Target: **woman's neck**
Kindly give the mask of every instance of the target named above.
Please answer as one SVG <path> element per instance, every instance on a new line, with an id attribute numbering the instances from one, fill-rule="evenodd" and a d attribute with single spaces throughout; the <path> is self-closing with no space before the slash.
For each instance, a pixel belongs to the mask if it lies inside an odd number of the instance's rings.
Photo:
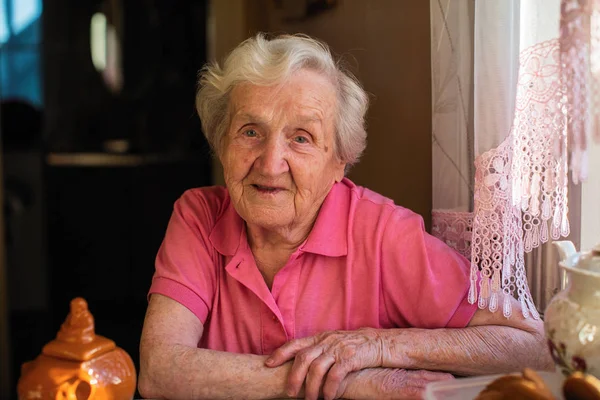
<path id="1" fill-rule="evenodd" d="M 314 218 L 310 223 L 303 226 L 289 227 L 285 227 L 277 229 L 270 229 L 259 226 L 247 224 L 246 226 L 248 242 L 252 251 L 282 251 L 292 253 L 305 241 L 309 234 L 314 223 Z"/>
<path id="2" fill-rule="evenodd" d="M 246 226 L 248 242 L 257 266 L 263 277 L 269 289 L 271 289 L 276 273 L 286 265 L 291 255 L 299 248 L 309 235 L 316 218 L 310 220 L 310 224 L 303 227 L 296 227 L 293 229 L 279 229 L 275 230 L 257 226 L 249 225 Z"/>

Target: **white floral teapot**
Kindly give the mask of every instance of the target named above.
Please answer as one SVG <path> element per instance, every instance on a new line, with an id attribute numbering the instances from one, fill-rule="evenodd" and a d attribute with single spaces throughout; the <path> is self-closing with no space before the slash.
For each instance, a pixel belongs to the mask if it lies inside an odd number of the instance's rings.
<path id="1" fill-rule="evenodd" d="M 558 266 L 567 273 L 566 285 L 565 289 L 554 297 L 546 309 L 544 318 L 545 332 L 552 357 L 558 369 L 566 375 L 579 371 L 593 375 L 600 379 L 600 244 L 594 247 L 591 251 L 578 253 L 570 241 L 553 242 L 558 249 L 561 260 Z"/>

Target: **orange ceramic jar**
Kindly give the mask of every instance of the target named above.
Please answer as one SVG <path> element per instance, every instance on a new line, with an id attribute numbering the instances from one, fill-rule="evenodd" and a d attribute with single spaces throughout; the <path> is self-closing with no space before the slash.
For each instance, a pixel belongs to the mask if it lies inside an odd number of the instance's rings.
<path id="1" fill-rule="evenodd" d="M 20 400 L 30 399 L 51 400 L 128 400 L 133 398 L 136 385 L 136 373 L 134 365 L 129 355 L 111 340 L 95 334 L 93 317 L 88 309 L 87 302 L 81 298 L 75 298 L 71 303 L 70 312 L 57 335 L 56 339 L 44 346 L 42 353 L 34 360 L 23 364 L 17 390 Z"/>

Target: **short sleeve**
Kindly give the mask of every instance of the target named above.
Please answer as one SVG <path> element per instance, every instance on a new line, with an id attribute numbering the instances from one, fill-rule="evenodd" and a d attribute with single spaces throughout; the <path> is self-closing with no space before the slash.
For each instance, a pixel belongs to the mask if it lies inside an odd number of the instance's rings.
<path id="1" fill-rule="evenodd" d="M 395 326 L 403 326 L 427 328 L 457 328 L 467 326 L 477 307 L 468 303 L 469 275 L 470 264 L 468 260 L 441 241 L 426 232 L 421 216 L 398 206 L 388 220 L 382 240 L 381 256 L 382 294 L 383 305 L 390 322 Z"/>
<path id="2" fill-rule="evenodd" d="M 209 239 L 209 235 L 217 217 L 218 205 L 215 199 L 211 199 L 210 193 L 205 193 L 200 189 L 195 189 L 185 192 L 176 202 L 163 241 L 156 257 L 155 268 L 149 295 L 156 293 L 166 296 L 182 304 L 195 314 L 204 325 L 209 313 L 217 284 L 217 279 L 215 266 L 217 253 L 213 248 Z"/>

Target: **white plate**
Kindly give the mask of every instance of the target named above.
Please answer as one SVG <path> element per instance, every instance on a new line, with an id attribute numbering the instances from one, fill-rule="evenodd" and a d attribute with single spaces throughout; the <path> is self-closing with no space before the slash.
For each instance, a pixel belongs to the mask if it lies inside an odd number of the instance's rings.
<path id="1" fill-rule="evenodd" d="M 431 383 L 426 386 L 424 400 L 472 400 L 490 383 L 494 380 L 504 375 L 503 373 L 498 375 L 493 375 L 465 378 L 459 378 L 447 381 L 442 381 Z M 559 400 L 564 400 L 562 393 L 562 386 L 564 379 L 562 374 L 555 372 L 536 371 L 544 381 L 555 397 Z"/>

